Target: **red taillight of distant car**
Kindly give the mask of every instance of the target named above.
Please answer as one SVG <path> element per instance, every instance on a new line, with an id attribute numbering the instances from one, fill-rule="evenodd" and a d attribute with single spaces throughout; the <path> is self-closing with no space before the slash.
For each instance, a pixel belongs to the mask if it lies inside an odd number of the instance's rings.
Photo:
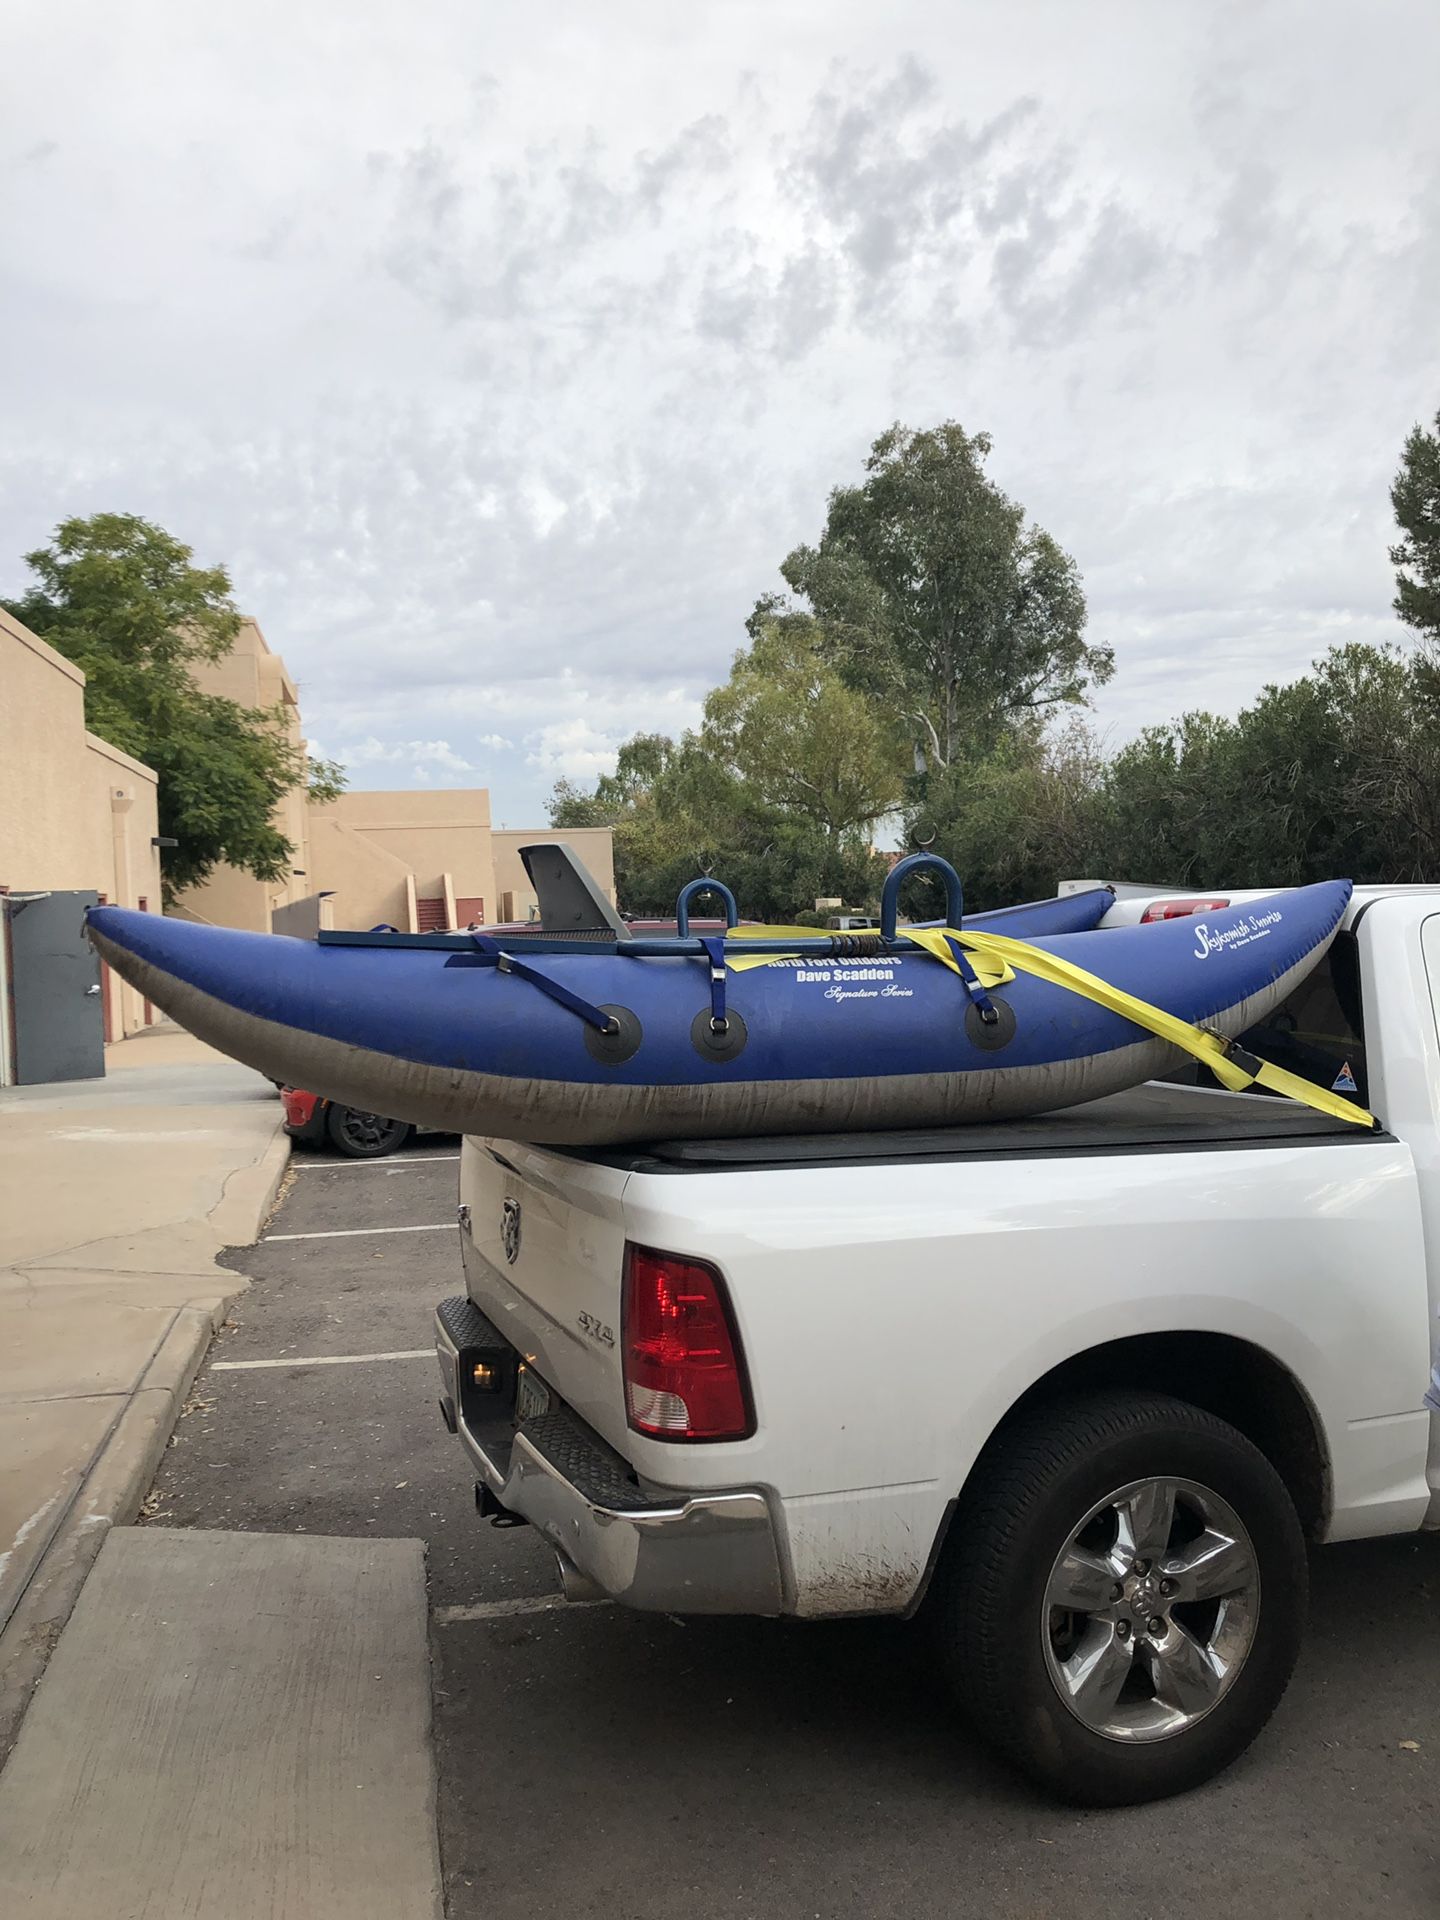
<path id="1" fill-rule="evenodd" d="M 313 1117 L 319 1097 L 313 1093 L 285 1086 L 280 1092 L 288 1126 L 298 1128 L 307 1126 Z"/>
<path id="2" fill-rule="evenodd" d="M 1141 925 L 1183 917 L 1188 917 L 1196 913 L 1218 911 L 1230 905 L 1227 897 L 1195 897 L 1191 898 L 1180 898 L 1153 903 L 1141 917 Z"/>

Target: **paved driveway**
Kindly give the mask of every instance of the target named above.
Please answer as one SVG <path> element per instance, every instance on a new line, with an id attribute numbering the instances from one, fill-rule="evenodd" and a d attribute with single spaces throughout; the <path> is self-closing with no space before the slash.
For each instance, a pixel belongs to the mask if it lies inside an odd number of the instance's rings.
<path id="1" fill-rule="evenodd" d="M 1317 1553 L 1311 1638 L 1288 1700 L 1251 1757 L 1191 1797 L 1136 1811 L 1082 1814 L 1037 1800 L 972 1743 L 936 1684 L 921 1630 L 885 1623 L 798 1627 L 776 1622 L 684 1620 L 557 1605 L 550 1554 L 528 1530 L 497 1531 L 477 1521 L 462 1455 L 439 1421 L 429 1322 L 434 1299 L 461 1286 L 454 1230 L 456 1147 L 426 1139 L 404 1157 L 368 1164 L 302 1158 L 266 1240 L 237 1259 L 255 1281 L 203 1374 L 158 1482 L 151 1524 L 424 1537 L 430 1561 L 442 1851 L 453 1920 L 530 1920 L 549 1915 L 728 1920 L 972 1914 L 990 1920 L 1194 1920 L 1194 1916 L 1436 1916 L 1440 1903 L 1440 1535 Z"/>

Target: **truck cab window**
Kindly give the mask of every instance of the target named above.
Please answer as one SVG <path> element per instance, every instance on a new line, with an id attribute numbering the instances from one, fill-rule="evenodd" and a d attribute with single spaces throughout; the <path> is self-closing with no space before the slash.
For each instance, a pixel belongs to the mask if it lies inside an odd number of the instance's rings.
<path id="1" fill-rule="evenodd" d="M 1262 1059 L 1364 1106 L 1369 1099 L 1357 943 L 1353 935 L 1344 931 L 1336 937 L 1326 957 L 1267 1020 L 1240 1035 L 1241 1044 Z M 1207 1069 L 1194 1062 L 1166 1078 L 1179 1083 L 1213 1087 L 1220 1084 Z M 1252 1093 L 1273 1098 L 1257 1086 Z"/>

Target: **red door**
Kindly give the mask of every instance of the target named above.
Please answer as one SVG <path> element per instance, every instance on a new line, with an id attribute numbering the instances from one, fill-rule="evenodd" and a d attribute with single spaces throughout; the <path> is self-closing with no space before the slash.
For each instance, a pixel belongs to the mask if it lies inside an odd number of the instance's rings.
<path id="1" fill-rule="evenodd" d="M 103 959 L 100 963 L 100 982 L 101 986 L 103 1039 L 105 1044 L 109 1044 L 114 1040 L 111 980 L 111 969 Z M 98 904 L 103 905 L 108 904 L 108 895 L 102 891 L 98 896 Z"/>
<path id="2" fill-rule="evenodd" d="M 480 925 L 485 924 L 485 902 L 482 896 L 455 896 L 456 926 L 463 930 L 473 923 Z"/>
<path id="3" fill-rule="evenodd" d="M 154 1010 L 153 1005 L 148 998 L 144 1002 L 143 1018 L 147 1026 L 154 1023 Z M 149 912 L 147 897 L 141 896 L 138 900 L 138 910 L 142 912 Z"/>

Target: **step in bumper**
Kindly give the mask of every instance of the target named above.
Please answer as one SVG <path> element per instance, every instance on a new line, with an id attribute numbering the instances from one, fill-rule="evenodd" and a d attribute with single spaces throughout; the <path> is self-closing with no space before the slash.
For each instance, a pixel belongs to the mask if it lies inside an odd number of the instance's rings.
<path id="1" fill-rule="evenodd" d="M 512 1399 L 493 1415 L 480 1413 L 462 1390 L 462 1358 L 509 1351 L 500 1336 L 470 1300 L 444 1300 L 435 1314 L 435 1344 L 443 1382 L 441 1408 L 495 1504 L 532 1524 L 563 1559 L 605 1596 L 637 1609 L 670 1612 L 779 1615 L 784 1609 L 784 1590 L 773 1516 L 765 1495 L 756 1489 L 680 1492 L 638 1485 L 629 1466 L 569 1409 L 561 1407 L 515 1426 Z"/>

